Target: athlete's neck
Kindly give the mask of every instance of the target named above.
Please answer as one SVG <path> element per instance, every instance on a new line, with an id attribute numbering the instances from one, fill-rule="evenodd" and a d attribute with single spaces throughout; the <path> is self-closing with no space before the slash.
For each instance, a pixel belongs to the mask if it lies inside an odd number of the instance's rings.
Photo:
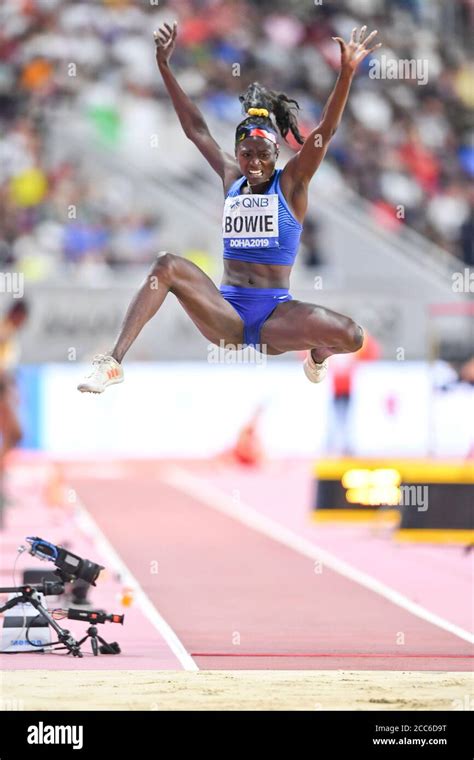
<path id="1" fill-rule="evenodd" d="M 264 182 L 257 185 L 251 185 L 249 182 L 248 177 L 246 181 L 246 186 L 249 194 L 260 194 L 266 191 L 270 185 L 273 179 L 275 173 L 275 169 L 270 178 Z"/>

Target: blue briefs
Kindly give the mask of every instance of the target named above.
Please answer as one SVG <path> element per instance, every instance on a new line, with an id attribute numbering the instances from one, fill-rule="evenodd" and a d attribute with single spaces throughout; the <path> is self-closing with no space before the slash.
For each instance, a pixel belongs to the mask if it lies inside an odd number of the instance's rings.
<path id="1" fill-rule="evenodd" d="M 220 291 L 223 296 L 233 307 L 244 321 L 244 344 L 255 347 L 260 351 L 260 334 L 262 326 L 279 304 L 293 299 L 287 289 L 257 288 L 248 288 L 224 285 L 220 287 Z"/>

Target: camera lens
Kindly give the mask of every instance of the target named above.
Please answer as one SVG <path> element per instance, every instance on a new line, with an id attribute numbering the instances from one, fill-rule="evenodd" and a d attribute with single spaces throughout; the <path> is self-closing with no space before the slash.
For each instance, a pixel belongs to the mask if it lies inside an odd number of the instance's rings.
<path id="1" fill-rule="evenodd" d="M 82 560 L 79 570 L 76 574 L 76 577 L 81 579 L 91 584 L 94 584 L 104 566 L 101 566 L 88 560 Z"/>

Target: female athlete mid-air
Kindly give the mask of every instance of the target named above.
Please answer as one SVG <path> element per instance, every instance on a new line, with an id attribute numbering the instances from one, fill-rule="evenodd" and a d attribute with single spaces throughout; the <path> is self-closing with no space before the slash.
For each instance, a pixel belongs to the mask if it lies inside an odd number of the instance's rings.
<path id="1" fill-rule="evenodd" d="M 317 305 L 294 300 L 289 293 L 289 278 L 296 255 L 308 204 L 308 185 L 322 161 L 342 116 L 354 74 L 361 61 L 381 44 L 370 47 L 377 31 L 366 36 L 366 28 L 354 29 L 348 44 L 336 36 L 341 52 L 341 67 L 335 87 L 327 102 L 318 125 L 305 140 L 300 134 L 295 113 L 299 105 L 282 93 L 278 94 L 253 82 L 240 98 L 247 117 L 237 126 L 235 137 L 235 157 L 223 151 L 212 136 L 202 114 L 183 91 L 170 69 L 169 62 L 176 43 L 177 23 L 164 25 L 155 34 L 157 64 L 185 134 L 197 147 L 222 180 L 225 199 L 223 219 L 224 275 L 220 290 L 195 263 L 167 251 L 159 255 L 128 309 L 115 345 L 109 353 L 94 356 L 92 371 L 78 387 L 81 392 L 102 393 L 107 386 L 123 381 L 122 359 L 144 326 L 157 312 L 169 291 L 173 293 L 205 338 L 219 346 L 253 346 L 260 352 L 275 355 L 290 351 L 308 350 L 304 365 L 305 374 L 311 382 L 320 383 L 327 371 L 327 358 L 333 354 L 357 351 L 363 344 L 363 330 L 352 319 Z M 302 148 L 280 169 L 275 168 L 279 153 L 279 138 L 272 115 L 282 138 L 290 131 Z"/>

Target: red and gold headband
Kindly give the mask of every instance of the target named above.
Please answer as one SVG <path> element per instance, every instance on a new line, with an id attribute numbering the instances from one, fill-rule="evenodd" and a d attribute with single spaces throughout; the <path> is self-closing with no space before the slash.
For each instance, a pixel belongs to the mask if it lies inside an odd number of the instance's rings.
<path id="1" fill-rule="evenodd" d="M 279 145 L 276 132 L 269 127 L 248 123 L 240 126 L 237 131 L 236 138 L 236 142 L 240 142 L 248 137 L 260 137 L 268 140 L 279 147 Z M 264 108 L 249 108 L 247 112 L 248 116 L 258 116 L 268 118 L 269 116 L 269 111 Z"/>

